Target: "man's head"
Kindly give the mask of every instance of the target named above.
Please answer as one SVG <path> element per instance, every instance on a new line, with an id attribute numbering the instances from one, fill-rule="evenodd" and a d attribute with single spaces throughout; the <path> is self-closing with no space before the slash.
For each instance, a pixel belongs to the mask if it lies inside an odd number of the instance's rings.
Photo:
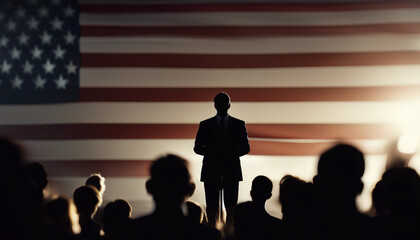
<path id="1" fill-rule="evenodd" d="M 363 184 L 361 180 L 364 173 L 365 167 L 364 157 L 362 152 L 353 146 L 345 144 L 338 144 L 323 153 L 320 157 L 318 164 L 318 174 L 314 179 L 322 184 L 319 186 L 327 187 L 331 194 L 343 194 L 350 198 L 355 198 L 363 189 Z"/>
<path id="2" fill-rule="evenodd" d="M 96 212 L 96 211 L 98 207 L 102 203 L 102 199 L 98 190 L 94 187 L 90 185 L 85 185 L 87 186 L 82 186 L 78 188 L 74 191 L 73 198 L 75 204 L 77 208 L 77 212 L 80 214 L 89 214 L 91 215 Z"/>
<path id="3" fill-rule="evenodd" d="M 146 184 L 147 191 L 152 195 L 156 203 L 166 205 L 180 205 L 187 197 L 192 195 L 195 188 L 195 185 L 192 180 L 187 167 L 187 161 L 179 156 L 169 154 L 161 157 L 154 161 L 150 170 L 150 178 Z"/>
<path id="4" fill-rule="evenodd" d="M 222 117 L 226 116 L 229 108 L 230 108 L 230 98 L 228 94 L 224 92 L 221 92 L 217 94 L 214 99 L 214 107 L 216 108 L 217 112 L 218 115 Z"/>
<path id="5" fill-rule="evenodd" d="M 106 187 L 105 182 L 105 178 L 99 173 L 93 173 L 86 181 L 86 185 L 90 185 L 94 187 L 98 190 L 101 195 L 103 195 L 104 192 Z"/>
<path id="6" fill-rule="evenodd" d="M 260 176 L 255 177 L 253 181 L 252 182 L 252 186 L 251 191 L 250 193 L 253 201 L 262 202 L 268 200 L 272 195 L 272 191 L 273 185 L 270 179 L 264 176 L 260 175 Z"/>

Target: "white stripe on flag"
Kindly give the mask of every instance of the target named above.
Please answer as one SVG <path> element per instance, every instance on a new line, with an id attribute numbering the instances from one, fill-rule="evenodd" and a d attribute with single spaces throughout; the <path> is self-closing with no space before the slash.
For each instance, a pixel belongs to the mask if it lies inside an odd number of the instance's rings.
<path id="1" fill-rule="evenodd" d="M 275 68 L 253 69 L 200 69 L 166 68 L 81 68 L 80 73 L 80 83 L 81 87 L 169 87 L 175 88 L 186 87 L 194 88 L 207 87 L 356 87 L 361 86 L 365 87 L 382 86 L 420 86 L 420 66 L 411 65 L 401 66 L 359 66 L 337 67 L 317 67 L 295 68 Z"/>
<path id="2" fill-rule="evenodd" d="M 93 26 L 317 26 L 322 25 L 326 26 L 349 25 L 360 25 L 390 23 L 409 23 L 420 22 L 420 9 L 399 9 L 395 10 L 380 10 L 358 11 L 336 12 L 238 12 L 227 12 L 197 13 L 136 13 L 114 14 L 102 14 L 80 13 L 80 24 L 83 26 L 95 25 Z"/>
<path id="3" fill-rule="evenodd" d="M 196 54 L 263 54 L 290 53 L 323 53 L 346 52 L 370 52 L 393 51 L 420 51 L 420 35 L 416 34 L 409 35 L 383 34 L 378 34 L 374 35 L 343 36 L 325 37 L 268 37 L 260 38 L 216 39 L 190 38 L 166 37 L 82 37 L 80 40 L 81 53 L 179 53 L 185 54 L 189 53 Z"/>
<path id="4" fill-rule="evenodd" d="M 0 106 L 0 111 L 9 113 L 0 118 L 0 124 L 42 124 L 65 123 L 186 123 L 197 124 L 204 119 L 214 116 L 215 112 L 212 102 L 190 103 L 173 103 L 169 102 L 161 103 L 77 103 L 46 105 Z M 326 123 L 347 123 L 351 124 L 364 123 L 395 123 L 407 121 L 407 119 L 418 119 L 418 102 L 398 102 L 394 101 L 374 102 L 349 102 L 281 102 L 277 103 L 271 102 L 233 102 L 230 111 L 230 115 L 243 119 L 248 123 Z"/>

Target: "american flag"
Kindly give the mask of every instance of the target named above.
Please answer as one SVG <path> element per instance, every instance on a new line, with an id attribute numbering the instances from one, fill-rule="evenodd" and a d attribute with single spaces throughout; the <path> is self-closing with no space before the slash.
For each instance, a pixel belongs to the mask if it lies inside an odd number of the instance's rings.
<path id="1" fill-rule="evenodd" d="M 242 158 L 244 181 L 240 186 L 240 201 L 249 199 L 250 183 L 255 176 L 262 174 L 277 182 L 286 174 L 292 174 L 310 181 L 316 172 L 317 155 L 337 141 L 349 142 L 361 148 L 366 154 L 365 189 L 359 201 L 361 209 L 366 210 L 370 207 L 370 191 L 384 170 L 387 144 L 398 135 L 413 128 L 419 122 L 420 78 L 420 3 L 415 1 L 358 2 L 336 3 L 216 2 L 142 3 L 118 1 L 84 1 L 76 5 L 75 1 L 10 1 L 2 4 L 0 31 L 0 98 L 3 103 L 26 103 L 0 106 L 0 133 L 19 139 L 26 148 L 30 159 L 44 163 L 50 178 L 49 192 L 70 194 L 93 172 L 101 172 L 107 179 L 106 201 L 124 197 L 131 202 L 137 214 L 151 210 L 152 204 L 144 186 L 151 160 L 164 153 L 176 153 L 190 160 L 192 174 L 198 185 L 193 199 L 204 204 L 204 190 L 198 181 L 202 159 L 191 151 L 199 122 L 215 114 L 212 99 L 220 91 L 228 92 L 232 100 L 231 115 L 246 120 L 251 146 L 250 154 Z M 280 209 L 274 196 L 267 208 L 279 216 Z M 48 100 L 59 102 L 79 100 L 73 103 L 36 104 Z M 41 95 L 31 100 L 24 96 L 34 94 L 48 92 L 48 97 Z M 39 59 L 35 57 L 38 48 L 41 52 Z M 51 36 L 51 45 L 47 41 L 45 36 Z M 42 8 L 48 13 L 44 18 Z M 278 196 L 277 188 L 272 195 Z"/>

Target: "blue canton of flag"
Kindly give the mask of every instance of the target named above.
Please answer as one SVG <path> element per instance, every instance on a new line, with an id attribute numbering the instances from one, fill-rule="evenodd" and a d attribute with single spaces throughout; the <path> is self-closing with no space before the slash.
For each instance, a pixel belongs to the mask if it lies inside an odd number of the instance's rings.
<path id="1" fill-rule="evenodd" d="M 49 1 L 37 0 L 28 0 L 24 1 L 0 1 L 0 104 L 21 104 L 67 102 L 78 101 L 79 91 L 79 81 L 80 53 L 79 48 L 80 28 L 78 23 L 79 17 L 79 11 L 77 1 L 53 0 Z"/>

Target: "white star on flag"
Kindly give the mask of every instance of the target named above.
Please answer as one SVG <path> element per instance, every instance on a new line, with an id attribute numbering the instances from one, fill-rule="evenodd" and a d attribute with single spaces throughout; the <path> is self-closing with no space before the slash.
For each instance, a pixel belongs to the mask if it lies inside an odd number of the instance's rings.
<path id="1" fill-rule="evenodd" d="M 66 44 L 74 44 L 75 37 L 76 37 L 74 34 L 73 36 L 69 30 L 66 35 L 64 37 Z"/>
<path id="2" fill-rule="evenodd" d="M 20 6 L 16 13 L 17 18 L 23 18 L 27 15 L 26 14 L 23 8 L 21 7 Z"/>
<path id="3" fill-rule="evenodd" d="M 30 64 L 28 60 L 27 60 L 23 66 L 22 65 L 23 71 L 23 72 L 28 74 L 32 74 L 33 64 Z"/>
<path id="4" fill-rule="evenodd" d="M 19 37 L 18 36 L 19 44 L 22 45 L 26 45 L 28 44 L 29 36 L 27 36 L 23 31 Z"/>
<path id="5" fill-rule="evenodd" d="M 45 30 L 41 36 L 40 34 L 40 39 L 41 37 L 42 44 L 51 44 L 51 40 L 52 36 L 50 35 L 49 35 Z"/>
<path id="6" fill-rule="evenodd" d="M 52 21 L 51 22 L 52 28 L 53 30 L 57 30 L 61 31 L 62 29 L 63 21 L 60 21 L 57 17 Z"/>
<path id="7" fill-rule="evenodd" d="M 10 64 L 5 60 L 3 60 L 3 62 L 1 66 L 0 65 L 2 73 L 6 73 L 9 74 L 10 72 L 11 67 L 12 69 L 12 65 Z"/>
<path id="8" fill-rule="evenodd" d="M 55 64 L 53 64 L 48 60 L 50 59 L 47 59 L 45 64 L 43 64 L 43 67 L 45 71 L 45 73 L 48 73 L 53 74 L 53 71 L 55 67 Z"/>
<path id="9" fill-rule="evenodd" d="M 9 41 L 8 38 L 7 38 L 3 35 L 0 39 L 0 47 L 7 47 L 8 41 Z"/>
<path id="10" fill-rule="evenodd" d="M 43 51 L 42 50 L 37 47 L 39 46 L 35 46 L 33 50 L 31 51 L 32 55 L 33 58 L 36 59 L 41 59 L 41 55 Z"/>
<path id="11" fill-rule="evenodd" d="M 27 21 L 28 26 L 30 30 L 36 30 L 38 29 L 39 21 L 37 21 L 33 16 L 31 19 Z"/>
<path id="12" fill-rule="evenodd" d="M 70 61 L 68 65 L 65 66 L 67 70 L 67 72 L 69 75 L 72 74 L 77 74 L 77 66 L 72 63 L 74 62 Z"/>
<path id="13" fill-rule="evenodd" d="M 12 32 L 16 31 L 16 22 L 15 22 L 11 20 L 9 20 L 7 24 L 7 30 Z"/>
<path id="14" fill-rule="evenodd" d="M 61 59 L 63 58 L 66 51 L 64 49 L 63 50 L 59 44 L 55 50 L 54 49 L 55 58 L 57 59 Z"/>
<path id="15" fill-rule="evenodd" d="M 69 6 L 67 6 L 64 10 L 64 15 L 67 17 L 73 17 L 74 15 L 75 9 L 74 9 Z"/>
<path id="16" fill-rule="evenodd" d="M 11 57 L 13 59 L 20 59 L 20 57 L 21 51 L 19 50 L 15 47 L 10 51 Z"/>
<path id="17" fill-rule="evenodd" d="M 13 89 L 14 88 L 21 89 L 21 85 L 22 85 L 24 81 L 23 80 L 19 78 L 20 77 L 16 75 L 14 79 L 11 81 Z"/>
<path id="18" fill-rule="evenodd" d="M 38 8 L 39 17 L 43 18 L 44 17 L 48 17 L 48 10 L 47 8 L 43 6 L 43 8 L 42 6 L 39 10 Z"/>
<path id="19" fill-rule="evenodd" d="M 35 89 L 44 89 L 44 86 L 46 83 L 47 82 L 45 78 L 44 80 L 38 73 L 37 77 L 34 82 L 35 86 Z"/>
<path id="20" fill-rule="evenodd" d="M 57 85 L 57 89 L 66 89 L 66 85 L 68 82 L 68 80 L 64 79 L 61 74 L 59 77 L 59 79 L 55 80 L 55 82 Z"/>

